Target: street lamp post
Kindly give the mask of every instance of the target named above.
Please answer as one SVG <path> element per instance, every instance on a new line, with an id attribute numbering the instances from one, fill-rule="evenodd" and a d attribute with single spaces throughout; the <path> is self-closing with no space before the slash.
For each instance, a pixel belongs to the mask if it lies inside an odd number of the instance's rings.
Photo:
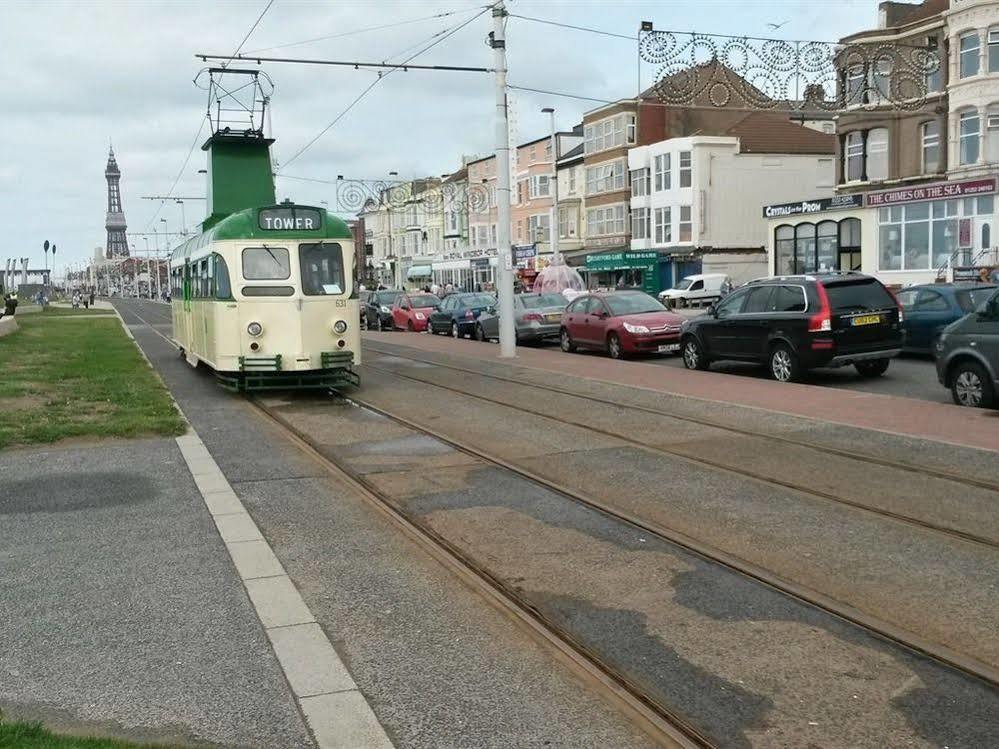
<path id="1" fill-rule="evenodd" d="M 186 237 L 186 221 L 184 205 L 184 201 L 181 199 L 176 199 L 176 203 L 180 205 L 181 209 L 182 219 L 182 236 Z"/>
<path id="2" fill-rule="evenodd" d="M 551 133 L 552 172 L 553 198 L 553 212 L 549 228 L 553 262 L 557 258 L 559 251 L 559 226 L 560 222 L 559 215 L 559 200 L 557 166 L 558 155 L 555 122 L 555 109 L 551 107 L 544 107 L 541 112 L 550 114 Z"/>

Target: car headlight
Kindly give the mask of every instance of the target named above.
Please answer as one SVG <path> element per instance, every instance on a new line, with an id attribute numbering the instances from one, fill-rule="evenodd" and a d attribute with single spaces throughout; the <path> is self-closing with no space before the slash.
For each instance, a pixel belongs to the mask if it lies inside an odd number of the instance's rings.
<path id="1" fill-rule="evenodd" d="M 390 308 L 386 306 L 382 305 L 380 308 L 380 311 L 385 314 L 390 314 L 391 312 Z"/>
<path id="2" fill-rule="evenodd" d="M 420 312 L 416 312 L 414 317 L 418 320 L 425 320 L 426 318 L 424 314 Z"/>
<path id="3" fill-rule="evenodd" d="M 635 334 L 646 334 L 650 332 L 648 327 L 641 325 L 633 325 L 626 322 L 622 324 L 626 331 Z"/>
<path id="4" fill-rule="evenodd" d="M 252 322 L 248 324 L 247 329 L 248 334 L 254 337 L 261 335 L 262 331 L 262 325 L 257 322 Z"/>
<path id="5" fill-rule="evenodd" d="M 338 320 L 333 323 L 333 329 L 335 333 L 339 335 L 343 335 L 348 329 L 348 325 L 346 321 L 342 320 Z"/>

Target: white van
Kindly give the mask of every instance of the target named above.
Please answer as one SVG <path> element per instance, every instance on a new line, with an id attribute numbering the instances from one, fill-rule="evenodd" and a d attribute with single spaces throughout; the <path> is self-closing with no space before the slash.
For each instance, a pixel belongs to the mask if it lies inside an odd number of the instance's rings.
<path id="1" fill-rule="evenodd" d="M 662 291 L 658 296 L 660 302 L 669 307 L 684 307 L 696 305 L 706 305 L 719 299 L 724 296 L 732 290 L 733 285 L 730 277 L 724 274 L 698 274 L 685 277 L 679 280 L 673 288 Z"/>

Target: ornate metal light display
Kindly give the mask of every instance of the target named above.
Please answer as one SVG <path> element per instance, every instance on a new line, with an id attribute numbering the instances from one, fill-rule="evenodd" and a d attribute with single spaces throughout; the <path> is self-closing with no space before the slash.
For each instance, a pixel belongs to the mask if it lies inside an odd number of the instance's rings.
<path id="1" fill-rule="evenodd" d="M 639 59 L 658 66 L 653 90 L 663 104 L 772 110 L 818 109 L 833 111 L 855 104 L 868 104 L 906 110 L 922 107 L 941 66 L 937 47 L 930 45 L 922 46 L 912 43 L 876 43 L 843 45 L 816 41 L 794 41 L 650 30 L 639 33 Z"/>

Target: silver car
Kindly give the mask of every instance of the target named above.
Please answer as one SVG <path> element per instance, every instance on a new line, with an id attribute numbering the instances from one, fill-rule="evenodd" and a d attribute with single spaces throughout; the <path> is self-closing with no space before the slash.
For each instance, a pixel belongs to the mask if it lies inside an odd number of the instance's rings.
<path id="1" fill-rule="evenodd" d="M 540 294 L 539 292 L 514 295 L 514 317 L 517 342 L 536 342 L 548 339 L 554 340 L 558 338 L 562 313 L 566 305 L 566 299 L 560 294 L 554 293 Z M 492 306 L 480 314 L 475 330 L 475 339 L 483 341 L 499 338 L 499 316 L 497 306 Z"/>

